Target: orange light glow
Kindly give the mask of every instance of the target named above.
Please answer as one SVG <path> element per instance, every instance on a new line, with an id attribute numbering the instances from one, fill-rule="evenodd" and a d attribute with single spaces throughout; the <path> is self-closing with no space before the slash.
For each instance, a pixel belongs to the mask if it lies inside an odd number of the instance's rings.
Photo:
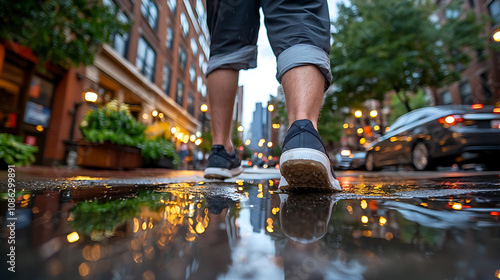
<path id="1" fill-rule="evenodd" d="M 482 104 L 475 104 L 471 105 L 471 108 L 475 110 L 480 109 L 481 109 L 485 106 Z"/>
<path id="2" fill-rule="evenodd" d="M 79 236 L 77 232 L 73 232 L 67 235 L 67 239 L 69 243 L 73 243 L 79 240 Z"/>
<path id="3" fill-rule="evenodd" d="M 455 203 L 452 205 L 452 209 L 457 210 L 462 210 L 462 208 L 463 208 L 461 203 Z"/>
<path id="4" fill-rule="evenodd" d="M 493 109 L 493 112 L 496 113 L 500 113 L 500 107 L 497 107 Z"/>

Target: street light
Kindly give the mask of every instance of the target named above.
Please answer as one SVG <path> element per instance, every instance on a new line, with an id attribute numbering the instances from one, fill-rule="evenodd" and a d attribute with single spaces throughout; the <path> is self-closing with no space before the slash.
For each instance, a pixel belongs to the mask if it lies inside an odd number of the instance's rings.
<path id="1" fill-rule="evenodd" d="M 202 104 L 200 107 L 201 112 L 206 113 L 208 111 L 208 107 L 207 104 Z"/>
<path id="2" fill-rule="evenodd" d="M 238 125 L 237 131 L 239 132 L 243 132 L 244 130 L 244 128 L 241 124 L 239 127 Z"/>
<path id="3" fill-rule="evenodd" d="M 371 110 L 370 113 L 370 117 L 374 118 L 378 116 L 378 114 L 377 110 Z"/>
<path id="4" fill-rule="evenodd" d="M 357 118 L 361 118 L 363 114 L 362 113 L 360 110 L 356 110 L 354 114 L 355 117 Z"/>
<path id="5" fill-rule="evenodd" d="M 268 109 L 269 112 L 273 112 L 275 108 L 273 104 L 269 104 L 267 109 Z"/>
<path id="6" fill-rule="evenodd" d="M 497 29 L 492 36 L 493 40 L 496 42 L 500 42 L 500 29 Z"/>

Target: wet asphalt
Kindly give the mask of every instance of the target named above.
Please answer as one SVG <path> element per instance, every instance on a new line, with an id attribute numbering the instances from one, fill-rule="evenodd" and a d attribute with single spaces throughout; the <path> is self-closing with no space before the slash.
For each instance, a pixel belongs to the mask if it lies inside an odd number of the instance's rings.
<path id="1" fill-rule="evenodd" d="M 278 170 L 246 169 L 242 175 L 226 181 L 204 180 L 201 171 L 142 170 L 109 172 L 93 170 L 52 169 L 17 169 L 15 176 L 15 202 L 14 215 L 10 216 L 8 173 L 0 173 L 0 216 L 3 225 L 0 231 L 0 279 L 396 279 L 499 279 L 500 272 L 500 172 L 469 171 L 415 172 L 408 170 L 392 170 L 373 173 L 358 171 L 337 172 L 344 191 L 333 193 L 288 193 L 278 190 L 279 174 Z M 12 244 L 16 272 L 8 271 L 12 263 Z M 8 224 L 15 220 L 15 229 Z"/>

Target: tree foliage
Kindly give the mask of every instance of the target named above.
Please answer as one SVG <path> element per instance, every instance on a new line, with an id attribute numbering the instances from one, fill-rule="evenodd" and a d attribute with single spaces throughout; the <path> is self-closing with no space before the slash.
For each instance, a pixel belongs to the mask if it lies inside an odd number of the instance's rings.
<path id="1" fill-rule="evenodd" d="M 55 64 L 67 66 L 83 64 L 88 65 L 92 64 L 95 55 L 101 45 L 110 42 L 112 34 L 124 34 L 127 30 L 129 25 L 120 21 L 116 16 L 117 11 L 115 7 L 104 5 L 99 0 L 32 0 L 20 1 L 0 0 L 0 39 L 12 41 L 31 49 L 41 62 L 50 61 Z"/>
<path id="2" fill-rule="evenodd" d="M 338 108 L 346 106 L 358 105 L 370 98 L 382 100 L 387 92 L 393 91 L 405 106 L 407 111 L 411 110 L 408 94 L 425 87 L 441 87 L 460 78 L 460 66 L 469 63 L 476 50 L 485 49 L 486 39 L 479 34 L 484 33 L 485 22 L 477 17 L 473 12 L 466 13 L 459 8 L 463 1 L 455 1 L 446 8 L 447 20 L 439 23 L 436 14 L 437 8 L 428 0 L 419 1 L 407 0 L 379 0 L 375 1 L 351 0 L 350 3 L 339 3 L 339 14 L 333 25 L 333 42 L 330 55 L 335 86 L 332 96 L 335 96 Z"/>

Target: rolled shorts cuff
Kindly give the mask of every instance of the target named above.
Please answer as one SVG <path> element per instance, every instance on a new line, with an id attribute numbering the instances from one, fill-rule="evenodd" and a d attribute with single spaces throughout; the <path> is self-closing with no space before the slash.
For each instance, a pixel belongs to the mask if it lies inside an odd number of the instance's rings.
<path id="1" fill-rule="evenodd" d="M 240 70 L 244 70 L 252 68 L 256 68 L 257 64 L 257 46 L 253 45 L 249 45 L 239 49 L 233 52 L 224 54 L 219 54 L 211 56 L 208 63 L 206 76 L 207 74 L 207 77 L 210 73 L 219 68 L 228 69 Z"/>
<path id="2" fill-rule="evenodd" d="M 325 90 L 330 86 L 332 79 L 330 64 L 330 59 L 328 54 L 321 48 L 313 45 L 305 44 L 298 44 L 288 48 L 281 53 L 278 57 L 277 62 L 277 74 L 276 78 L 281 84 L 281 79 L 284 73 L 291 69 L 299 66 L 308 65 L 315 65 L 325 77 Z"/>

